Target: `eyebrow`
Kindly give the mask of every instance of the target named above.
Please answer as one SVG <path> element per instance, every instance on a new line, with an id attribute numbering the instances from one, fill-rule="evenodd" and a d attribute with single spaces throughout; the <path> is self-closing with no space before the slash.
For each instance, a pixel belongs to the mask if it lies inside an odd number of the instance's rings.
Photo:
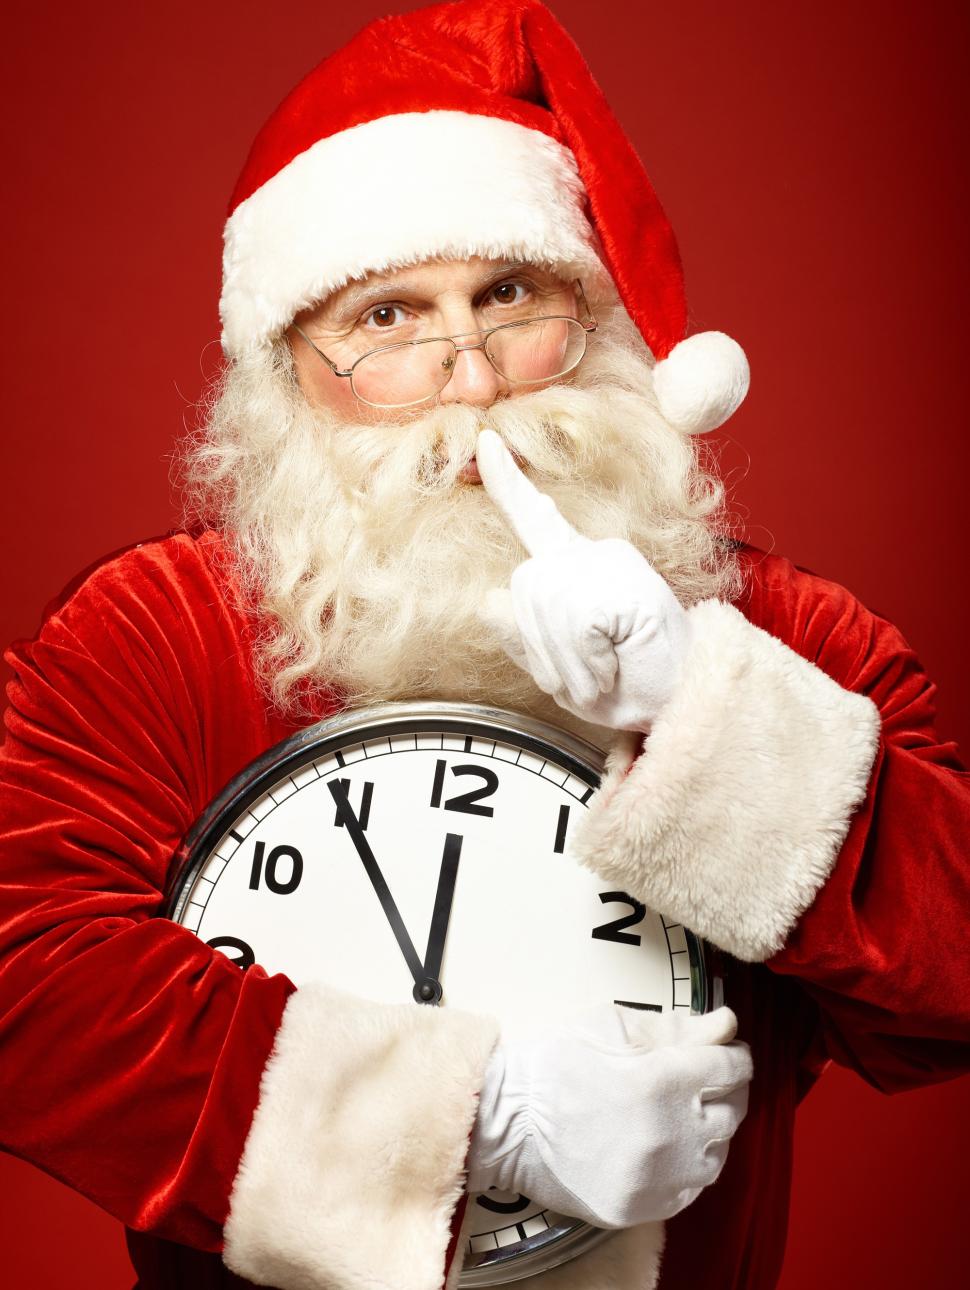
<path id="1" fill-rule="evenodd" d="M 380 279 L 370 284 L 344 288 L 326 312 L 330 319 L 341 319 L 357 312 L 365 306 L 398 295 L 419 295 L 427 289 L 408 279 Z M 484 275 L 475 287 L 475 294 L 491 283 L 512 273 L 531 268 L 539 268 L 524 262 L 508 262 L 497 266 Z"/>

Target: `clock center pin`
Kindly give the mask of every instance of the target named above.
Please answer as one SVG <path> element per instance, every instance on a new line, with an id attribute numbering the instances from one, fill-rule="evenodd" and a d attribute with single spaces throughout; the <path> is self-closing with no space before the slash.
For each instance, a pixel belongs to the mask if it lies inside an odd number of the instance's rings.
<path id="1" fill-rule="evenodd" d="M 444 993 L 440 983 L 432 978 L 427 978 L 415 984 L 412 994 L 416 1002 L 427 1004 L 439 1004 Z"/>

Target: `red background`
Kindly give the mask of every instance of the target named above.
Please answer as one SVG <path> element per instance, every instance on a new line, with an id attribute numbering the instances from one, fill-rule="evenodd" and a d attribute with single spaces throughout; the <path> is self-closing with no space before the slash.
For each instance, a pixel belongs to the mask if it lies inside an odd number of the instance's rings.
<path id="1" fill-rule="evenodd" d="M 695 329 L 719 327 L 743 341 L 754 369 L 750 400 L 718 440 L 750 537 L 842 582 L 902 627 L 940 686 L 940 730 L 967 745 L 970 711 L 965 672 L 966 607 L 967 341 L 967 7 L 964 0 L 924 4 L 692 0 L 692 4 L 632 6 L 628 0 L 554 0 L 641 152 L 680 236 Z M 328 6 L 292 0 L 278 9 L 249 0 L 135 6 L 110 0 L 93 7 L 39 2 L 5 14 L 2 223 L 5 462 L 3 640 L 34 630 L 42 606 L 77 569 L 107 551 L 170 526 L 174 515 L 166 463 L 216 354 L 220 235 L 226 200 L 255 129 L 296 78 L 379 10 L 375 0 Z M 961 1166 L 970 1152 L 966 1080 L 888 1100 L 837 1070 L 809 1098 L 800 1116 L 791 1238 L 782 1290 L 829 1284 L 890 1289 L 957 1282 L 966 1253 Z M 26 1164 L 0 1154 L 0 1225 L 7 1286 L 118 1290 L 132 1284 L 118 1223 Z"/>

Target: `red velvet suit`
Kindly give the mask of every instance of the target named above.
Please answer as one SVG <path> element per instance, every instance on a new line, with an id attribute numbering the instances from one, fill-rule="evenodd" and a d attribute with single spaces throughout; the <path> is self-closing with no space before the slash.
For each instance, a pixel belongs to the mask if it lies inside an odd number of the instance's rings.
<path id="1" fill-rule="evenodd" d="M 223 571 L 218 537 L 180 534 L 136 547 L 96 567 L 50 610 L 37 640 L 17 644 L 0 775 L 0 1051 L 0 1144 L 85 1194 L 132 1229 L 129 1242 L 143 1288 L 247 1285 L 225 1269 L 219 1254 L 231 1190 L 259 1096 L 260 1079 L 294 985 L 255 966 L 245 974 L 180 926 L 158 918 L 177 844 L 199 813 L 231 776 L 294 729 L 269 711 L 253 676 L 249 623 Z M 881 736 L 865 799 L 854 814 L 832 871 L 779 950 L 763 964 L 726 959 L 725 993 L 755 1058 L 750 1107 L 719 1181 L 669 1224 L 660 1290 L 770 1290 L 782 1266 L 795 1104 L 829 1058 L 853 1068 L 877 1087 L 892 1092 L 968 1070 L 968 973 L 965 953 L 970 785 L 952 747 L 933 733 L 933 690 L 901 636 L 840 587 L 746 548 L 747 591 L 738 606 L 745 617 L 848 689 L 870 695 L 881 715 Z"/>

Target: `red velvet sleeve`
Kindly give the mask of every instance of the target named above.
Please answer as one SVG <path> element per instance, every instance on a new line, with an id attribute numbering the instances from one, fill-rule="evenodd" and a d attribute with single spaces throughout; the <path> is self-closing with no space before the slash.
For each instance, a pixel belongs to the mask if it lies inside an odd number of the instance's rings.
<path id="1" fill-rule="evenodd" d="M 36 641 L 16 645 L 7 656 L 14 670 L 0 768 L 0 1140 L 5 1148 L 43 1168 L 136 1229 L 205 1249 L 218 1250 L 232 1182 L 258 1097 L 259 1080 L 293 985 L 256 967 L 245 974 L 180 926 L 152 917 L 160 911 L 174 849 L 215 786 L 246 760 L 259 723 L 245 710 L 248 691 L 238 629 L 194 543 L 183 536 L 130 553 L 97 569 L 46 621 Z M 235 703 L 236 767 L 210 743 L 213 709 Z"/>
<path id="2" fill-rule="evenodd" d="M 797 569 L 786 560 L 745 550 L 746 595 L 735 605 L 706 600 L 690 608 L 691 638 L 675 693 L 645 739 L 631 738 L 614 749 L 603 785 L 573 845 L 588 866 L 733 956 L 797 979 L 822 1011 L 807 1070 L 831 1055 L 885 1091 L 942 1079 L 970 1068 L 970 974 L 966 952 L 970 781 L 951 744 L 942 743 L 934 731 L 933 688 L 900 633 L 838 585 Z"/>
<path id="3" fill-rule="evenodd" d="M 290 731 L 269 715 L 251 667 L 247 622 L 220 575 L 217 544 L 180 534 L 102 564 L 50 613 L 37 639 L 14 648 L 6 740 L 0 758 L 0 1145 L 48 1171 L 136 1230 L 221 1255 L 228 1268 L 251 1281 L 288 1290 L 315 1283 L 341 1290 L 439 1290 L 464 1184 L 462 1169 L 483 1071 L 497 1034 L 494 1020 L 457 1011 L 371 1003 L 311 981 L 300 988 L 255 966 L 245 973 L 186 929 L 161 918 L 174 854 L 182 837 L 206 805 L 238 771 Z"/>
<path id="4" fill-rule="evenodd" d="M 854 813 L 832 871 L 768 965 L 775 972 L 796 977 L 820 1005 L 823 1052 L 887 1093 L 947 1078 L 970 1070 L 970 961 L 966 951 L 970 918 L 970 780 L 953 743 L 941 741 L 935 730 L 934 687 L 899 630 L 863 606 L 843 588 L 776 559 L 754 569 L 750 611 L 755 619 L 846 688 L 866 695 L 877 705 L 881 723 L 879 745 L 864 799 Z"/>

